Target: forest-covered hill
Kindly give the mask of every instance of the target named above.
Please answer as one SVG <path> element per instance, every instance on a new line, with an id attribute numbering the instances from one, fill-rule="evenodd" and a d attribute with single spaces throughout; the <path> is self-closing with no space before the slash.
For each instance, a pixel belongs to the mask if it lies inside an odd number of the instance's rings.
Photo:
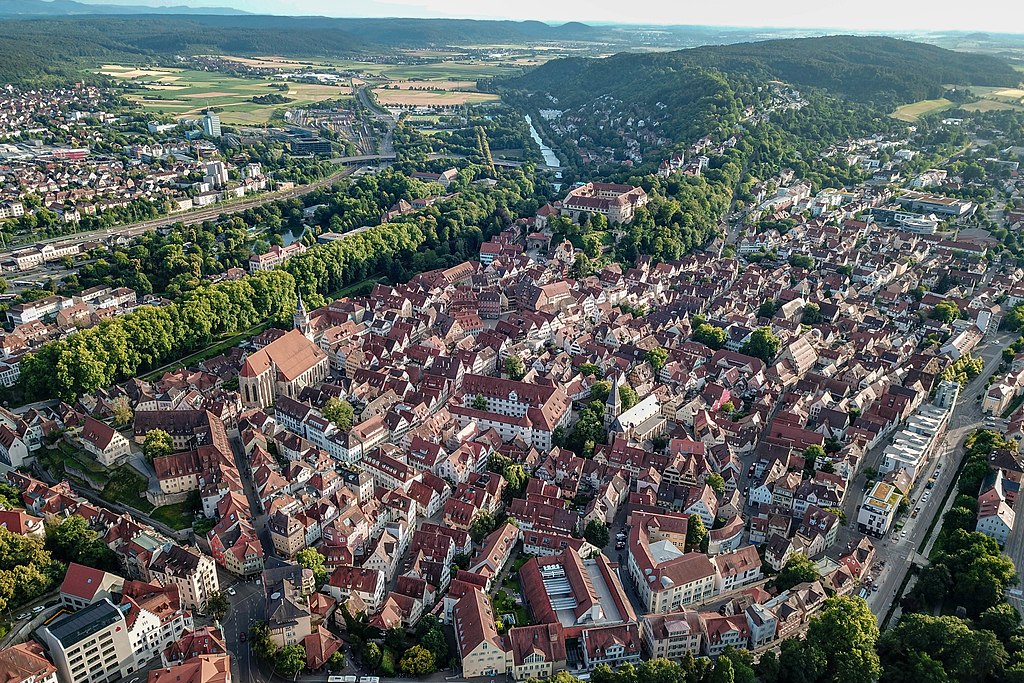
<path id="1" fill-rule="evenodd" d="M 7 18 L 0 22 L 0 74 L 5 82 L 17 82 L 46 74 L 61 79 L 75 76 L 83 65 L 92 66 L 102 61 L 160 59 L 200 54 L 277 55 L 297 57 L 356 57 L 397 48 L 418 48 L 525 42 L 591 40 L 600 32 L 580 22 L 554 26 L 542 22 L 486 21 L 436 19 L 334 19 L 322 17 L 284 17 L 257 15 L 125 15 L 121 16 L 98 16 Z"/>
<path id="2" fill-rule="evenodd" d="M 1020 82 L 1020 76 L 1006 62 L 991 56 L 950 51 L 931 45 L 884 37 L 829 36 L 698 47 L 680 51 L 642 54 L 625 53 L 602 59 L 575 58 L 555 60 L 503 85 L 525 91 L 555 94 L 563 106 L 575 107 L 604 94 L 623 99 L 675 91 L 685 98 L 694 80 L 702 81 L 710 70 L 734 79 L 781 80 L 796 86 L 820 88 L 851 99 L 880 104 L 896 104 L 941 96 L 945 84 L 966 84 L 1009 87 Z"/>

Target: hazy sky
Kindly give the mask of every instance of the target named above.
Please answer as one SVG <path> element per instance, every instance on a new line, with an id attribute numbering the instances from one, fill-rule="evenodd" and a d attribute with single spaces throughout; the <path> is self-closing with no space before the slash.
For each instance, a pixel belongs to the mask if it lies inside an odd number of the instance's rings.
<path id="1" fill-rule="evenodd" d="M 1024 32 L 1024 0 L 817 0 L 642 0 L 636 3 L 617 0 L 236 0 L 141 0 L 147 4 L 182 4 L 210 6 L 231 6 L 259 13 L 341 16 L 378 16 L 536 19 L 554 22 L 572 21 L 641 24 L 682 24 L 819 28 L 843 28 L 855 30 L 980 30 L 1004 32 Z"/>

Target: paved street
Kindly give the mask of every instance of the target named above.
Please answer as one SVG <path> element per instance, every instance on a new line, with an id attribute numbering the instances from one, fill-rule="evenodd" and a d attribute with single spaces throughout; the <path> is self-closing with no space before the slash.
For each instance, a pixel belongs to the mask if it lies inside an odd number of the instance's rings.
<path id="1" fill-rule="evenodd" d="M 232 667 L 233 679 L 239 683 L 259 683 L 268 679 L 260 670 L 255 654 L 251 649 L 248 641 L 240 642 L 239 637 L 240 633 L 248 630 L 252 622 L 264 619 L 264 605 L 262 585 L 254 580 L 252 581 L 238 582 L 233 585 L 236 595 L 230 596 L 231 606 L 222 624 L 225 640 L 232 655 Z"/>
<path id="2" fill-rule="evenodd" d="M 927 557 L 918 554 L 932 521 L 941 506 L 943 514 L 955 498 L 955 491 L 946 496 L 954 488 L 957 469 L 963 454 L 962 443 L 970 432 L 984 424 L 984 416 L 975 397 L 984 390 L 987 380 L 999 367 L 1002 349 L 1016 338 L 1016 334 L 1000 332 L 987 340 L 974 351 L 985 360 L 985 369 L 962 390 L 950 420 L 949 428 L 938 451 L 926 468 L 912 493 L 910 511 L 895 525 L 904 524 L 900 533 L 893 531 L 883 539 L 872 539 L 877 549 L 877 566 L 884 564 L 873 580 L 879 589 L 870 593 L 868 604 L 881 622 L 891 606 L 895 595 L 912 563 L 922 564 Z M 849 522 L 836 548 L 845 548 L 845 540 L 861 536 L 856 530 L 856 507 L 861 503 L 864 478 L 861 474 L 849 493 L 845 508 Z M 878 448 L 869 455 L 865 466 L 878 467 L 882 448 Z M 936 482 L 931 490 L 926 489 L 926 482 L 934 476 Z M 933 531 L 940 529 L 938 523 Z M 918 509 L 916 517 L 912 513 Z M 927 500 L 921 500 L 927 494 Z"/>
<path id="3" fill-rule="evenodd" d="M 189 225 L 215 219 L 222 215 L 230 215 L 276 201 L 299 197 L 332 184 L 353 174 L 358 168 L 349 167 L 320 180 L 285 191 L 262 193 L 252 198 L 234 203 L 218 204 L 211 207 L 163 217 L 134 224 L 58 237 L 35 240 L 31 243 L 68 242 L 78 243 L 107 238 L 112 235 L 126 236 L 130 237 L 178 223 Z M 11 276 L 20 279 L 24 273 Z M 50 264 L 50 268 L 56 269 Z"/>

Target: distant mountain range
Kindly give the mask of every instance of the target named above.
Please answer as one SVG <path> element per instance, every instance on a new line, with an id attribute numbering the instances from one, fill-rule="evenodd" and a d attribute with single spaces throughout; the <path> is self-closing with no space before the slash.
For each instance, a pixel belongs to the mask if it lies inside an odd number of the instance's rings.
<path id="1" fill-rule="evenodd" d="M 160 6 L 103 4 L 84 3 L 73 0 L 0 0 L 0 17 L 46 17 L 91 15 L 146 14 L 209 15 L 244 15 L 249 13 L 229 7 L 193 7 L 185 5 Z"/>

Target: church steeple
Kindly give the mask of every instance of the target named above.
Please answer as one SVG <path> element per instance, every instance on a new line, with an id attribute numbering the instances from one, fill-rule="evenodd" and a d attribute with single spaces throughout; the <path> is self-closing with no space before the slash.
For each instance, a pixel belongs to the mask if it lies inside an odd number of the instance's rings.
<path id="1" fill-rule="evenodd" d="M 622 412 L 622 406 L 621 397 L 619 391 L 620 387 L 619 376 L 617 373 L 612 382 L 605 405 L 604 421 L 606 429 L 612 425 Z"/>
<path id="2" fill-rule="evenodd" d="M 313 341 L 313 333 L 310 322 L 310 318 L 306 307 L 303 301 L 300 292 L 298 295 L 298 302 L 296 311 L 293 317 L 294 328 L 299 330 L 311 341 Z"/>

